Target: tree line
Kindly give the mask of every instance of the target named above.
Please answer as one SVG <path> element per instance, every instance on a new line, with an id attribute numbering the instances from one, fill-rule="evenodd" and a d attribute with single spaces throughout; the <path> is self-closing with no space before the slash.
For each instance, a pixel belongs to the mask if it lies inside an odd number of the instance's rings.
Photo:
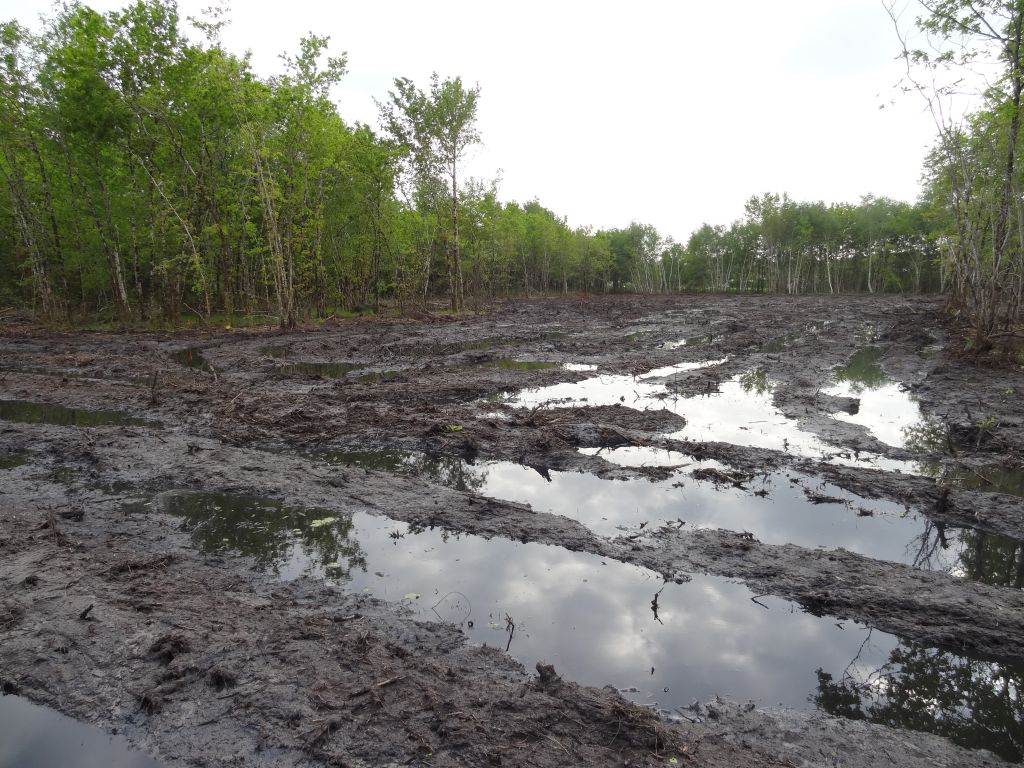
<path id="1" fill-rule="evenodd" d="M 503 296 L 558 292 L 760 291 L 767 292 L 921 291 L 942 289 L 946 276 L 937 257 L 943 245 L 932 208 L 867 197 L 856 205 L 803 204 L 775 194 L 750 199 L 743 218 L 728 226 L 704 225 L 684 244 L 662 236 L 652 226 L 636 223 L 621 229 L 575 228 L 536 200 L 524 204 L 499 200 L 498 181 L 465 177 L 465 156 L 480 139 L 476 124 L 479 88 L 435 76 L 425 89 L 402 77 L 380 104 L 380 129 L 344 122 L 328 95 L 345 75 L 346 58 L 328 55 L 328 37 L 303 37 L 295 54 L 283 56 L 281 74 L 260 78 L 246 57 L 229 53 L 220 42 L 226 20 L 217 10 L 190 22 L 202 33 L 199 42 L 186 38 L 173 1 L 138 0 L 119 11 L 101 14 L 80 3 L 65 5 L 34 34 L 13 20 L 0 26 L 0 176 L 5 192 L 0 215 L 0 302 L 24 306 L 48 321 L 71 321 L 98 316 L 126 321 L 268 314 L 284 325 L 346 311 L 413 310 L 442 295 L 456 312 Z"/>

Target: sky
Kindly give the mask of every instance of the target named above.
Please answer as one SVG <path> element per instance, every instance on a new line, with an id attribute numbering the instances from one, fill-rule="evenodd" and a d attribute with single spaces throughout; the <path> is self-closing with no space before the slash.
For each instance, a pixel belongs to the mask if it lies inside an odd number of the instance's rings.
<path id="1" fill-rule="evenodd" d="M 481 86 L 477 125 L 484 141 L 467 160 L 469 174 L 487 180 L 500 175 L 499 197 L 524 203 L 535 198 L 575 227 L 613 228 L 639 220 L 682 242 L 704 222 L 727 224 L 743 215 L 744 202 L 752 195 L 785 191 L 794 199 L 852 203 L 869 194 L 911 201 L 917 198 L 923 158 L 937 130 L 920 97 L 900 91 L 899 41 L 881 0 L 733 0 L 718 2 L 523 0 L 515 4 L 451 1 L 341 2 L 234 0 L 223 43 L 234 52 L 252 51 L 255 71 L 266 76 L 280 71 L 279 53 L 297 51 L 299 37 L 310 32 L 331 37 L 331 54 L 348 53 L 348 74 L 332 94 L 344 120 L 378 126 L 376 100 L 385 101 L 395 77 L 409 77 L 426 90 L 432 72 Z M 30 25 L 52 6 L 48 0 L 0 0 L 0 17 Z M 182 18 L 199 13 L 216 0 L 178 0 Z M 87 4 L 102 12 L 123 6 L 122 0 L 93 0 Z"/>

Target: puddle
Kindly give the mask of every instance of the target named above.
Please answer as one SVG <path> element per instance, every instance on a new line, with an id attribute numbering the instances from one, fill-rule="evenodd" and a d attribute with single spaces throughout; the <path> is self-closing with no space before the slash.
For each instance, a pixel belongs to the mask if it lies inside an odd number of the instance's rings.
<path id="1" fill-rule="evenodd" d="M 562 366 L 560 363 L 547 361 L 522 361 L 508 358 L 499 359 L 493 363 L 497 367 L 502 369 L 519 370 L 538 370 L 558 368 Z"/>
<path id="2" fill-rule="evenodd" d="M 194 541 L 206 552 L 232 550 L 253 558 L 258 565 L 286 577 L 293 577 L 301 574 L 294 571 L 293 563 L 300 559 L 320 565 L 337 564 L 337 568 L 365 568 L 365 559 L 356 540 L 350 538 L 352 518 L 339 517 L 323 510 L 287 506 L 272 499 L 235 494 L 204 492 L 177 492 L 158 495 L 154 503 L 162 511 L 182 519 L 182 529 L 190 532 Z"/>
<path id="3" fill-rule="evenodd" d="M 301 362 L 278 367 L 277 372 L 284 375 L 296 374 L 308 376 L 317 376 L 327 378 L 343 378 L 350 372 L 365 367 L 365 364 L 347 363 L 337 363 Z"/>
<path id="4" fill-rule="evenodd" d="M 159 764 L 151 758 L 132 749 L 122 737 L 108 735 L 99 729 L 79 722 L 46 708 L 36 705 L 21 697 L 10 695 L 0 695 L 0 766 L 23 768 L 52 768 L 56 766 L 74 766 L 78 768 L 158 768 Z"/>
<path id="5" fill-rule="evenodd" d="M 921 534 L 916 564 L 926 568 L 934 564 L 956 576 L 998 587 L 1024 589 L 1024 543 L 1007 537 L 968 529 L 949 529 L 933 524 L 926 524 L 926 530 Z"/>
<path id="6" fill-rule="evenodd" d="M 63 406 L 16 400 L 0 400 L 0 419 L 15 422 L 34 424 L 49 424 L 61 426 L 92 427 L 117 425 L 122 426 L 140 426 L 159 427 L 161 423 L 145 420 L 115 411 L 72 409 Z"/>
<path id="7" fill-rule="evenodd" d="M 470 465 L 460 458 L 407 453 L 398 451 L 330 451 L 313 453 L 313 457 L 333 465 L 355 467 L 421 477 L 457 490 L 480 492 L 486 482 L 485 471 L 486 465 Z M 515 468 L 520 465 L 509 464 Z"/>
<path id="8" fill-rule="evenodd" d="M 285 579 L 314 574 L 347 590 L 406 604 L 420 619 L 446 621 L 461 626 L 474 642 L 505 648 L 530 669 L 538 659 L 547 659 L 564 676 L 588 685 L 612 684 L 636 701 L 669 711 L 716 695 L 804 709 L 841 699 L 830 683 L 861 684 L 875 705 L 882 700 L 912 727 L 933 727 L 957 739 L 959 734 L 942 727 L 947 718 L 971 718 L 976 707 L 985 719 L 972 720 L 972 732 L 989 748 L 1001 749 L 1016 714 L 1014 703 L 996 695 L 1008 678 L 1013 686 L 1024 683 L 1024 670 L 973 661 L 926 649 L 928 663 L 903 663 L 909 648 L 894 637 L 851 622 L 812 616 L 780 598 L 755 597 L 743 586 L 720 578 L 697 576 L 685 584 L 667 584 L 645 569 L 555 547 L 415 528 L 400 522 L 356 512 L 350 516 L 293 508 L 262 499 L 178 491 L 158 497 L 157 505 L 180 516 L 199 546 L 210 551 L 233 549 L 251 555 Z M 888 688 L 873 683 L 880 669 L 903 686 Z M 949 694 L 938 701 L 922 681 L 940 682 Z M 978 672 L 966 679 L 960 672 L 966 667 Z"/>
<path id="9" fill-rule="evenodd" d="M 686 362 L 654 369 L 638 376 L 608 375 L 543 387 L 525 389 L 501 399 L 513 407 L 566 407 L 623 405 L 638 410 L 666 409 L 683 417 L 687 422 L 683 429 L 665 436 L 673 439 L 724 442 L 736 445 L 774 450 L 837 464 L 916 474 L 921 473 L 917 463 L 890 459 L 867 452 L 860 452 L 854 457 L 845 449 L 827 444 L 816 435 L 801 428 L 799 422 L 786 416 L 773 403 L 773 383 L 763 368 L 752 369 L 720 383 L 716 392 L 681 398 L 661 380 L 683 372 L 721 365 L 727 358 L 698 362 Z"/>
<path id="10" fill-rule="evenodd" d="M 291 357 L 293 354 L 293 350 L 291 346 L 287 345 L 268 345 L 261 348 L 263 354 L 273 358 L 280 358 Z"/>
<path id="11" fill-rule="evenodd" d="M 937 462 L 923 462 L 921 466 L 923 474 L 935 478 L 936 482 L 955 489 L 988 492 L 996 492 L 1020 497 L 1024 497 L 1024 469 L 1016 469 L 1000 467 L 985 467 L 975 468 L 963 466 L 947 467 Z"/>
<path id="12" fill-rule="evenodd" d="M 975 531 L 936 527 L 928 518 L 907 513 L 906 508 L 889 501 L 862 498 L 842 489 L 797 473 L 771 472 L 749 478 L 740 487 L 692 476 L 696 470 L 732 470 L 717 461 L 698 461 L 686 454 L 647 448 L 628 447 L 616 449 L 585 449 L 581 452 L 600 456 L 619 465 L 675 467 L 680 470 L 665 480 L 605 480 L 588 473 L 551 470 L 544 472 L 506 461 L 470 464 L 458 457 L 439 457 L 393 451 L 321 452 L 312 457 L 332 464 L 416 476 L 462 491 L 469 491 L 488 497 L 527 504 L 536 510 L 573 518 L 602 536 L 617 536 L 627 529 L 684 521 L 688 528 L 719 528 L 750 533 L 767 544 L 791 543 L 810 548 L 844 549 L 878 559 L 938 571 L 999 586 L 1015 586 L 1014 579 L 986 561 L 974 566 Z M 1024 545 L 1011 539 L 999 539 L 1000 551 L 1024 551 Z"/>
<path id="13" fill-rule="evenodd" d="M 889 660 L 879 667 L 859 656 L 851 664 L 851 668 L 838 677 L 823 669 L 817 671 L 818 683 L 812 702 L 820 709 L 836 716 L 863 719 L 888 726 L 927 731 L 941 735 L 964 747 L 990 750 L 1008 761 L 1020 762 L 1023 756 L 1024 730 L 1020 714 L 1019 692 L 1024 681 L 1024 667 L 1019 665 L 977 661 L 903 641 L 889 651 Z"/>
<path id="14" fill-rule="evenodd" d="M 463 351 L 468 351 L 485 350 L 503 344 L 508 344 L 510 339 L 498 337 L 489 337 L 487 338 L 464 342 L 458 346 Z"/>
<path id="15" fill-rule="evenodd" d="M 709 334 L 684 338 L 674 341 L 665 342 L 658 345 L 658 349 L 673 350 L 688 346 L 698 346 L 712 343 L 714 337 Z"/>
<path id="16" fill-rule="evenodd" d="M 853 355 L 847 365 L 837 367 L 833 373 L 838 384 L 847 384 L 855 394 L 867 389 L 874 389 L 886 384 L 888 380 L 883 371 L 881 365 L 882 350 L 877 347 L 865 347 Z"/>
<path id="17" fill-rule="evenodd" d="M 70 485 L 74 483 L 78 474 L 74 468 L 62 465 L 53 468 L 48 475 L 49 479 L 53 482 L 65 485 Z"/>
<path id="18" fill-rule="evenodd" d="M 682 363 L 653 370 L 639 376 L 617 375 L 602 375 L 575 382 L 565 382 L 545 387 L 525 389 L 504 400 L 511 406 L 534 407 L 547 404 L 553 407 L 602 406 L 623 404 L 638 410 L 667 408 L 665 400 L 671 396 L 665 384 L 650 381 L 683 372 L 720 365 L 725 359 L 711 361 Z"/>
<path id="19" fill-rule="evenodd" d="M 566 370 L 577 372 L 590 372 L 598 370 L 598 366 L 594 364 L 570 363 L 566 363 L 561 366 Z"/>
<path id="20" fill-rule="evenodd" d="M 20 373 L 54 378 L 64 380 L 97 381 L 107 381 L 121 383 L 133 386 L 150 386 L 152 377 L 131 375 L 121 367 L 115 367 L 110 370 L 104 370 L 88 369 L 84 370 L 63 368 L 51 369 L 40 366 L 0 366 L 0 373 Z"/>
<path id="21" fill-rule="evenodd" d="M 686 426 L 680 431 L 670 434 L 670 438 L 697 441 L 718 441 L 737 445 L 781 451 L 804 457 L 824 459 L 840 453 L 842 449 L 826 444 L 816 435 L 801 428 L 799 422 L 786 416 L 773 403 L 774 384 L 763 369 L 755 369 L 732 377 L 719 385 L 718 391 L 691 397 L 674 399 L 669 404 L 670 409 L 687 420 Z M 872 465 L 870 458 L 866 457 L 859 465 Z"/>
<path id="22" fill-rule="evenodd" d="M 174 353 L 172 357 L 175 361 L 190 368 L 213 374 L 215 371 L 212 365 L 207 361 L 198 348 L 188 348 Z"/>
<path id="23" fill-rule="evenodd" d="M 0 470 L 9 470 L 23 465 L 27 463 L 29 455 L 27 451 L 16 451 L 12 452 L 0 454 Z"/>
<path id="24" fill-rule="evenodd" d="M 875 437 L 887 445 L 921 451 L 942 450 L 945 446 L 945 434 L 940 425 L 925 420 L 917 401 L 899 384 L 889 379 L 884 373 L 880 364 L 882 349 L 873 346 L 863 348 L 855 354 L 847 365 L 834 370 L 835 384 L 823 391 L 830 396 L 856 398 L 860 403 L 855 413 L 839 412 L 832 414 L 832 418 L 863 426 Z"/>

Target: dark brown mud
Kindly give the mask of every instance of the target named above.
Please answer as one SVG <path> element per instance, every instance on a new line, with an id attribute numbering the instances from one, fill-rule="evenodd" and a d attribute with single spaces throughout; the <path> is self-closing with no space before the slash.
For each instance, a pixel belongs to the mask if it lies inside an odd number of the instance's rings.
<path id="1" fill-rule="evenodd" d="M 358 321 L 288 333 L 235 332 L 218 335 L 66 334 L 11 329 L 0 341 L 0 399 L 125 414 L 128 424 L 9 418 L 0 427 L 0 512 L 0 678 L 5 689 L 119 733 L 169 765 L 699 765 L 990 765 L 999 760 L 984 751 L 966 751 L 938 736 L 807 713 L 717 704 L 672 723 L 614 693 L 528 672 L 499 651 L 467 644 L 456 626 L 413 621 L 401 607 L 304 579 L 283 582 L 252 570 L 244 556 L 202 553 L 176 523 L 158 510 L 130 511 L 132 502 L 161 490 L 186 488 L 255 494 L 339 513 L 360 510 L 423 526 L 550 545 L 647 567 L 670 580 L 701 572 L 740 580 L 756 594 L 781 596 L 816 614 L 859 621 L 911 641 L 983 659 L 1024 660 L 1024 592 L 846 551 L 763 543 L 742 532 L 696 530 L 660 523 L 609 539 L 576 520 L 418 477 L 329 463 L 331 451 L 401 450 L 478 462 L 505 460 L 546 472 L 579 471 L 610 479 L 665 479 L 673 469 L 616 463 L 612 449 L 668 450 L 728 467 L 726 481 L 771 471 L 792 472 L 871 498 L 894 502 L 936 524 L 1024 540 L 1024 510 L 1019 497 L 980 482 L 966 487 L 950 478 L 1020 471 L 1024 444 L 1019 417 L 1024 378 L 1019 370 L 976 368 L 950 353 L 938 300 L 879 297 L 801 298 L 631 298 L 514 302 L 478 318 L 431 322 Z M 708 362 L 651 379 L 656 398 L 713 397 L 770 377 L 766 402 L 808 436 L 806 446 L 744 444 L 686 431 L 687 419 L 670 410 L 636 408 L 642 385 L 604 402 L 520 406 L 508 398 L 523 389 L 590 380 L 589 364 L 612 383 L 666 367 Z M 833 417 L 857 410 L 858 396 L 829 394 L 835 367 L 844 366 L 866 345 L 879 348 L 877 368 L 916 397 L 939 438 L 894 446 L 870 428 Z"/>

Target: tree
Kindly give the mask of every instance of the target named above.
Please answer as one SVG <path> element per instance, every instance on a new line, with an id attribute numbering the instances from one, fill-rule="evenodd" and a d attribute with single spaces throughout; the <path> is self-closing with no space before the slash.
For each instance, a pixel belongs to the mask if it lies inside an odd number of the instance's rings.
<path id="1" fill-rule="evenodd" d="M 452 310 L 459 313 L 464 307 L 464 288 L 459 235 L 459 183 L 461 163 L 470 147 L 481 140 L 475 124 L 480 87 L 464 88 L 460 77 L 442 81 L 435 72 L 431 79 L 430 94 L 426 94 L 406 78 L 395 79 L 395 91 L 389 92 L 390 102 L 380 106 L 382 122 L 396 143 L 409 156 L 411 175 L 420 192 L 437 204 L 436 183 L 439 177 L 447 181 L 450 229 L 448 271 Z"/>
<path id="2" fill-rule="evenodd" d="M 1020 180 L 1018 174 L 1024 79 L 1024 5 L 1018 0 L 919 0 L 922 13 L 915 25 L 933 39 L 936 51 L 912 50 L 901 34 L 909 87 L 923 96 L 931 110 L 940 134 L 938 144 L 927 163 L 931 186 L 942 190 L 953 221 L 948 252 L 954 277 L 954 300 L 966 311 L 974 330 L 974 343 L 980 348 L 987 348 L 996 334 L 1010 331 L 1022 316 L 1022 268 Z M 962 86 L 964 72 L 982 57 L 998 61 L 1000 68 L 993 82 L 981 91 L 986 107 L 963 121 L 948 113 L 948 97 Z M 941 74 L 952 70 L 956 84 L 941 85 Z M 888 7 L 891 18 L 899 21 L 893 6 Z M 927 81 L 918 75 L 921 67 L 928 74 Z"/>

